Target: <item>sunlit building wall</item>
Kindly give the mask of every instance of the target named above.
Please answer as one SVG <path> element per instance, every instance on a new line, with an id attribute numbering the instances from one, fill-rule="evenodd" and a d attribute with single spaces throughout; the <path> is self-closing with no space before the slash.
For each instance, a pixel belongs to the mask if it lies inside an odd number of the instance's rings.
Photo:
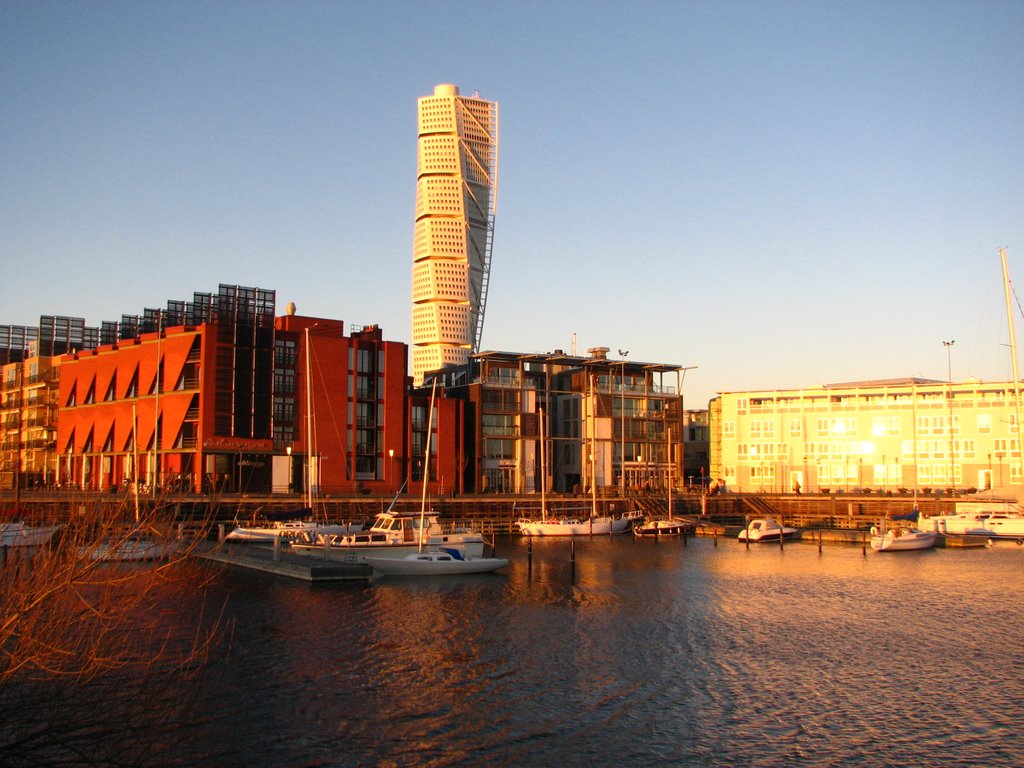
<path id="1" fill-rule="evenodd" d="M 601 497 L 645 493 L 666 494 L 668 487 L 683 489 L 684 433 L 682 425 L 681 366 L 609 359 L 605 347 L 595 347 L 589 356 L 568 355 L 560 351 L 533 354 L 487 351 L 472 355 L 467 366 L 445 369 L 435 375 L 445 386 L 447 397 L 467 400 L 467 430 L 466 453 L 459 456 L 459 491 L 490 494 L 555 492 L 586 494 L 593 487 Z"/>
<path id="2" fill-rule="evenodd" d="M 418 100 L 418 159 L 412 283 L 412 360 L 414 384 L 421 384 L 425 372 L 465 363 L 470 353 L 478 349 L 483 323 L 490 265 L 497 186 L 498 144 L 498 102 L 462 96 L 453 84 L 436 85 L 434 93 Z"/>
<path id="3" fill-rule="evenodd" d="M 921 378 L 847 383 L 793 390 L 771 390 L 723 393 L 711 403 L 711 474 L 733 491 L 762 493 L 825 492 L 901 493 L 974 490 L 1009 494 L 1024 481 L 1019 428 L 1021 408 L 1018 393 L 1012 382 L 940 382 Z"/>
<path id="4" fill-rule="evenodd" d="M 57 457 L 55 452 L 57 421 L 58 358 L 33 356 L 21 361 L 4 365 L 2 369 L 2 393 L 0 399 L 0 489 L 12 489 L 18 482 L 21 488 L 41 487 L 55 482 L 57 475 Z"/>

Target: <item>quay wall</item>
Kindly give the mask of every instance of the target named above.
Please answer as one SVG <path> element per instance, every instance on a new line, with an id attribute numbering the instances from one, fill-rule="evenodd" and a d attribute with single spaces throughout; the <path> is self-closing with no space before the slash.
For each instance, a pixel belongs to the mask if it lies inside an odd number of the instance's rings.
<path id="1" fill-rule="evenodd" d="M 702 498 L 695 494 L 683 494 L 673 498 L 673 515 L 699 518 L 703 509 L 705 521 L 723 526 L 742 526 L 748 518 L 770 515 L 796 527 L 865 530 L 887 515 L 911 513 L 915 502 L 911 495 L 853 494 L 725 494 Z M 258 496 L 240 495 L 188 495 L 171 497 L 139 498 L 141 513 L 168 522 L 192 522 L 212 531 L 221 523 L 259 520 L 267 515 L 302 509 L 302 497 L 291 495 Z M 517 518 L 540 516 L 539 496 L 499 496 L 491 494 L 436 497 L 428 499 L 428 508 L 449 524 L 471 524 L 489 533 L 511 532 Z M 134 497 L 125 494 L 37 492 L 22 495 L 18 502 L 19 516 L 29 520 L 59 522 L 87 520 L 100 512 L 106 517 L 119 514 L 127 520 L 134 516 Z M 331 522 L 355 522 L 369 519 L 390 506 L 395 512 L 418 513 L 421 504 L 419 494 L 407 494 L 397 499 L 367 496 L 316 499 L 316 517 Z M 666 517 L 667 497 L 652 495 L 606 496 L 597 498 L 598 515 L 640 512 L 657 517 Z M 590 496 L 558 495 L 547 497 L 548 516 L 586 516 L 592 508 Z M 923 515 L 954 514 L 956 500 L 982 500 L 973 496 L 960 497 L 945 495 L 918 496 L 916 504 Z M 14 498 L 9 494 L 0 497 L 0 507 L 8 518 L 14 510 Z"/>

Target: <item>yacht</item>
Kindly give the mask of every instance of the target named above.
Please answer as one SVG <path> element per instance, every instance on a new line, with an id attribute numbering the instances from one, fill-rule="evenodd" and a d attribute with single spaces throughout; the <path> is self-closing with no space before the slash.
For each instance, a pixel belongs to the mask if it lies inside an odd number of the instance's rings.
<path id="1" fill-rule="evenodd" d="M 322 533 L 292 542 L 291 550 L 296 553 L 319 558 L 349 562 L 362 562 L 365 556 L 402 557 L 428 547 L 433 548 L 440 547 L 455 548 L 465 557 L 481 557 L 484 552 L 485 541 L 480 533 L 463 529 L 444 531 L 436 515 L 429 512 L 421 517 L 419 513 L 399 513 L 386 511 L 378 514 L 368 529 L 346 533 Z"/>
<path id="2" fill-rule="evenodd" d="M 798 529 L 781 525 L 771 517 L 751 520 L 745 528 L 739 532 L 737 537 L 739 541 L 755 543 L 774 542 L 793 536 L 799 533 Z"/>

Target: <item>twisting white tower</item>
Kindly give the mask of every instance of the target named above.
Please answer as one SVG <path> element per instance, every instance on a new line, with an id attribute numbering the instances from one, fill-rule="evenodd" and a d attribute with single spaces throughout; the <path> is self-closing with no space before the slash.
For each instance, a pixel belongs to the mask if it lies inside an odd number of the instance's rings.
<path id="1" fill-rule="evenodd" d="M 456 85 L 437 84 L 432 95 L 418 99 L 418 166 L 412 285 L 413 382 L 420 385 L 426 372 L 465 363 L 471 351 L 478 351 L 482 330 L 491 259 L 497 192 L 498 143 L 498 103 L 477 97 L 462 97 Z"/>

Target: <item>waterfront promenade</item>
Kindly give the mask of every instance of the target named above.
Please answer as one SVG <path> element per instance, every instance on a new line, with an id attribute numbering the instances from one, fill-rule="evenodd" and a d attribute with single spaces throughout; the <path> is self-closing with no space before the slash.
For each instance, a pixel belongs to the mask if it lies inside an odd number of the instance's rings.
<path id="1" fill-rule="evenodd" d="M 888 515 L 909 513 L 916 501 L 912 494 L 845 493 L 826 494 L 724 494 L 702 497 L 697 492 L 673 495 L 673 515 L 699 517 L 720 525 L 739 526 L 752 517 L 774 516 L 797 527 L 866 530 Z M 162 520 L 208 526 L 207 535 L 215 535 L 217 524 L 259 519 L 269 514 L 301 509 L 303 497 L 293 494 L 254 495 L 244 494 L 199 495 L 194 493 L 141 498 L 143 512 L 155 511 Z M 429 509 L 445 521 L 471 524 L 487 534 L 511 533 L 516 519 L 539 514 L 540 500 L 537 494 L 519 495 L 484 494 L 428 497 Z M 127 516 L 133 510 L 133 500 L 125 493 L 38 490 L 21 493 L 20 510 L 25 519 L 63 521 L 86 518 L 98 507 L 111 514 L 122 508 Z M 325 496 L 316 500 L 316 517 L 333 522 L 351 522 L 367 520 L 392 505 L 392 497 L 360 495 L 347 497 Z M 668 495 L 650 494 L 619 495 L 607 494 L 597 497 L 598 514 L 621 514 L 638 510 L 657 517 L 666 516 Z M 1000 500 L 984 494 L 957 496 L 946 494 L 917 495 L 916 502 L 922 514 L 928 516 L 954 513 L 957 500 Z M 548 495 L 547 508 L 550 516 L 587 514 L 592 507 L 589 495 Z M 420 510 L 420 495 L 405 494 L 394 501 L 394 511 L 412 513 Z M 0 509 L 13 510 L 13 493 L 0 493 Z"/>

